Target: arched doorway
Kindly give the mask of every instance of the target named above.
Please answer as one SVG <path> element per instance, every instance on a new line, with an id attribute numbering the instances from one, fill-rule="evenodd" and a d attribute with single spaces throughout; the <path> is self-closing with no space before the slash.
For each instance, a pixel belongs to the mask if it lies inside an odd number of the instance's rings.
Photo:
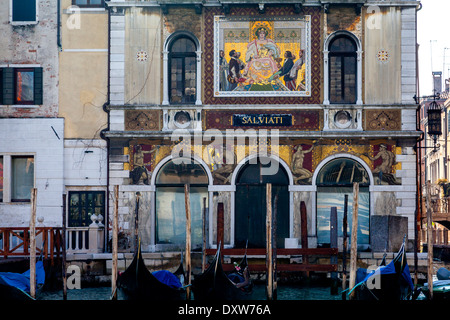
<path id="1" fill-rule="evenodd" d="M 200 249 L 202 245 L 203 234 L 202 227 L 202 213 L 204 210 L 204 198 L 206 198 L 206 204 L 208 204 L 208 188 L 209 176 L 202 164 L 193 159 L 177 159 L 178 161 L 169 160 L 160 167 L 154 180 L 155 186 L 155 243 L 159 245 L 169 245 L 176 248 L 185 246 L 186 231 L 185 191 L 184 188 L 185 184 L 190 184 L 191 232 L 192 249 Z"/>
<path id="2" fill-rule="evenodd" d="M 359 162 L 353 159 L 342 157 L 336 157 L 325 164 L 319 171 L 316 177 L 317 193 L 316 203 L 317 211 L 317 244 L 327 246 L 330 242 L 330 212 L 332 207 L 336 207 L 338 215 L 338 236 L 343 237 L 343 221 L 345 196 L 348 195 L 348 223 L 347 232 L 349 236 L 349 243 L 352 226 L 353 194 L 353 183 L 359 183 L 358 212 L 358 244 L 365 247 L 369 245 L 370 239 L 369 229 L 370 221 L 370 197 L 369 188 L 371 179 L 365 167 Z"/>
<path id="3" fill-rule="evenodd" d="M 248 240 L 248 248 L 265 248 L 266 244 L 266 184 L 272 183 L 272 204 L 273 208 L 277 197 L 276 207 L 277 211 L 276 219 L 277 247 L 284 247 L 284 239 L 289 237 L 289 222 L 290 218 L 289 201 L 289 179 L 285 170 L 282 166 L 278 166 L 278 170 L 275 174 L 269 175 L 263 174 L 264 170 L 271 166 L 271 162 L 262 160 L 258 157 L 252 161 L 247 162 L 238 172 L 236 180 L 235 205 L 235 247 L 240 248 L 245 247 Z"/>

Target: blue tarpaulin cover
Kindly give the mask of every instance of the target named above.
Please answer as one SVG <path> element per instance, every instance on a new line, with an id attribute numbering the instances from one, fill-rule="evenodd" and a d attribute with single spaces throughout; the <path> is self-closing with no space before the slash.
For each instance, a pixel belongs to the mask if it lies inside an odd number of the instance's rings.
<path id="1" fill-rule="evenodd" d="M 395 265 L 393 259 L 388 265 L 379 267 L 368 274 L 366 269 L 358 268 L 357 273 L 356 280 L 357 284 L 350 292 L 360 285 L 364 284 L 371 277 L 376 273 L 380 275 L 395 274 L 396 272 Z M 409 286 L 413 291 L 414 287 L 411 277 L 408 264 L 406 264 L 402 273 L 401 277 Z"/>
<path id="2" fill-rule="evenodd" d="M 0 272 L 0 283 L 3 284 L 15 287 L 19 289 L 28 293 L 30 292 L 30 270 L 25 271 L 27 272 L 22 273 L 4 272 Z M 45 272 L 42 261 L 38 261 L 36 264 L 36 281 L 38 285 L 44 284 L 45 280 Z"/>
<path id="3" fill-rule="evenodd" d="M 162 271 L 156 271 L 151 274 L 161 282 L 171 287 L 178 288 L 182 287 L 179 278 L 169 271 L 165 270 L 160 270 Z"/>

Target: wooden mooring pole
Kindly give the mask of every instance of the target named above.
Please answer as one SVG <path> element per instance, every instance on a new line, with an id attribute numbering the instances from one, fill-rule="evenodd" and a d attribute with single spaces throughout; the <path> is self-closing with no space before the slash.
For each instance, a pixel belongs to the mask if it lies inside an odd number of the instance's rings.
<path id="1" fill-rule="evenodd" d="M 348 235 L 347 234 L 348 220 L 347 216 L 348 206 L 348 197 L 347 193 L 344 197 L 344 203 L 343 224 L 343 242 L 342 263 L 342 295 L 342 299 L 346 301 L 346 296 L 345 289 L 346 291 L 347 273 L 347 239 Z"/>
<path id="2" fill-rule="evenodd" d="M 278 193 L 274 198 L 274 205 L 272 216 L 272 247 L 273 273 L 273 300 L 277 300 L 277 211 L 278 197 Z"/>
<path id="3" fill-rule="evenodd" d="M 338 227 L 337 214 L 337 210 L 336 206 L 331 208 L 330 217 L 330 247 L 333 248 L 337 248 L 338 246 Z M 334 295 L 338 294 L 338 281 L 337 272 L 335 272 L 337 271 L 331 272 L 331 287 L 330 291 L 332 295 Z M 337 265 L 338 259 L 337 255 L 332 255 L 330 258 L 330 263 L 333 264 Z"/>
<path id="4" fill-rule="evenodd" d="M 206 252 L 205 254 L 206 246 L 206 203 L 206 197 L 203 198 L 203 203 L 202 222 L 202 228 L 203 232 L 202 233 L 203 237 L 202 256 L 202 272 L 204 272 L 206 264 Z"/>
<path id="5" fill-rule="evenodd" d="M 301 246 L 304 250 L 308 248 L 308 235 L 307 218 L 307 214 L 306 205 L 304 201 L 301 201 L 300 206 L 300 211 L 301 231 Z M 307 255 L 303 255 L 302 258 L 302 263 L 306 265 L 310 262 Z M 303 274 L 306 276 L 308 282 L 309 280 L 309 271 L 307 271 Z"/>
<path id="6" fill-rule="evenodd" d="M 138 246 L 140 245 L 139 238 L 139 215 L 140 197 L 141 196 L 140 192 L 136 192 L 136 198 L 135 217 L 135 224 L 134 228 L 135 228 L 134 232 L 135 238 L 135 249 L 138 250 L 139 250 Z"/>
<path id="7" fill-rule="evenodd" d="M 36 296 L 36 226 L 35 228 L 36 220 L 36 205 L 37 189 L 33 188 L 31 192 L 31 212 L 29 228 L 30 230 L 30 296 L 35 299 Z"/>
<path id="8" fill-rule="evenodd" d="M 118 265 L 118 208 L 119 186 L 115 184 L 114 189 L 114 206 L 113 219 L 112 242 L 112 276 L 111 281 L 112 289 L 111 287 L 112 293 L 112 299 L 115 300 L 117 299 L 117 287 Z"/>
<path id="9" fill-rule="evenodd" d="M 266 290 L 267 300 L 273 300 L 273 267 L 272 234 L 272 186 L 270 183 L 266 185 Z"/>
<path id="10" fill-rule="evenodd" d="M 186 299 L 189 300 L 191 299 L 190 285 L 191 283 L 191 219 L 190 196 L 190 185 L 185 184 L 185 198 L 186 220 L 186 276 L 187 274 L 186 281 Z"/>
<path id="11" fill-rule="evenodd" d="M 433 244 L 432 221 L 431 198 L 430 200 L 431 192 L 431 187 L 430 182 L 428 179 L 426 189 L 426 205 L 427 209 L 426 213 L 427 219 L 427 252 L 428 262 L 427 277 L 428 285 L 430 300 L 434 299 L 433 298 Z"/>
<path id="12" fill-rule="evenodd" d="M 223 201 L 218 203 L 217 212 L 217 238 L 216 240 L 218 250 L 220 245 L 221 254 L 222 252 L 223 252 L 224 244 L 224 205 Z M 223 261 L 223 255 L 222 253 L 220 257 L 221 261 Z"/>
<path id="13" fill-rule="evenodd" d="M 355 286 L 356 282 L 357 260 L 357 241 L 358 219 L 358 207 L 359 187 L 359 183 L 353 183 L 353 203 L 352 222 L 351 243 L 350 266 L 350 278 L 349 289 L 351 289 Z M 350 299 L 354 299 L 355 293 L 353 290 L 351 296 L 350 294 Z"/>

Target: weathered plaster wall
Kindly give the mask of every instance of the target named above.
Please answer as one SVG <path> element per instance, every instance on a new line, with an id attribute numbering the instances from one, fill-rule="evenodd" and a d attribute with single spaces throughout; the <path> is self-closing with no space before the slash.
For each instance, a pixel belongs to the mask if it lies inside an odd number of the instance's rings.
<path id="1" fill-rule="evenodd" d="M 401 17 L 401 9 L 393 7 L 379 7 L 379 11 L 374 13 L 366 13 L 365 18 L 364 31 L 365 35 L 364 40 L 364 72 L 365 94 L 364 100 L 366 104 L 378 104 L 401 103 Z"/>
<path id="2" fill-rule="evenodd" d="M 20 106 L 14 105 L 0 106 L 0 117 L 56 117 L 58 114 L 58 52 L 56 44 L 57 32 L 57 11 L 55 3 L 50 0 L 40 0 L 38 9 L 39 17 L 39 22 L 35 24 L 20 26 L 14 26 L 9 23 L 9 1 L 4 1 L 0 7 L 0 33 L 2 36 L 2 44 L 0 47 L 0 65 L 5 66 L 13 64 L 22 64 L 24 68 L 28 65 L 40 65 L 43 69 L 43 105 L 35 106 Z"/>
<path id="3" fill-rule="evenodd" d="M 84 11 L 80 9 L 71 12 L 71 0 L 63 0 L 61 7 L 61 51 L 59 56 L 60 70 L 59 88 L 60 102 L 60 115 L 66 119 L 65 135 L 66 139 L 98 139 L 100 131 L 107 127 L 107 115 L 102 106 L 107 101 L 108 87 L 108 15 L 106 10 L 102 9 L 95 11 Z"/>
<path id="4" fill-rule="evenodd" d="M 137 8 L 135 7 L 128 10 L 125 17 L 125 66 L 126 70 L 125 75 L 125 104 L 160 104 L 161 82 L 157 80 L 161 78 L 161 67 L 162 62 L 161 31 L 162 23 L 159 9 Z"/>
<path id="5" fill-rule="evenodd" d="M 58 118 L 54 119 L 0 119 L 0 136 L 3 140 L 0 144 L 0 152 L 3 156 L 24 155 L 34 155 L 35 181 L 35 188 L 37 188 L 36 218 L 44 217 L 44 226 L 61 226 L 61 212 L 63 188 L 63 135 L 64 119 Z M 2 227 L 27 227 L 29 224 L 31 209 L 30 203 L 20 203 L 2 202 L 0 205 L 0 222 Z M 5 186 L 10 184 L 10 177 L 5 176 Z M 52 129 L 53 128 L 59 136 L 59 139 Z M 28 125 L 23 125 L 26 120 Z"/>

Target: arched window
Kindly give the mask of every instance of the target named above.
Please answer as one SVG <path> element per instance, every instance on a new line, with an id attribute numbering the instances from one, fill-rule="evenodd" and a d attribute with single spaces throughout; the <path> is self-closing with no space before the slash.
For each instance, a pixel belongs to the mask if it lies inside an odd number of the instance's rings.
<path id="1" fill-rule="evenodd" d="M 359 39 L 351 33 L 346 31 L 337 31 L 329 36 L 325 41 L 324 50 L 324 104 L 353 104 L 362 105 L 362 53 Z"/>
<path id="2" fill-rule="evenodd" d="M 192 249 L 197 249 L 202 247 L 202 224 L 203 200 L 205 197 L 208 204 L 208 177 L 206 172 L 202 165 L 193 160 L 185 159 L 184 163 L 177 163 L 170 161 L 163 165 L 157 174 L 155 184 L 156 184 L 155 207 L 156 229 L 156 244 L 168 244 L 177 247 L 181 247 L 185 244 L 186 236 L 186 224 L 185 195 L 184 184 L 190 184 L 191 230 Z"/>
<path id="3" fill-rule="evenodd" d="M 337 36 L 329 45 L 329 74 L 330 80 L 329 85 L 330 103 L 356 103 L 357 95 L 357 50 L 355 42 L 347 36 Z"/>
<path id="4" fill-rule="evenodd" d="M 369 234 L 370 202 L 370 196 L 369 192 L 370 178 L 365 168 L 358 162 L 352 159 L 344 158 L 337 158 L 324 165 L 320 170 L 317 176 L 316 182 L 317 186 L 317 238 L 318 244 L 330 244 L 330 213 L 332 207 L 336 207 L 338 216 L 338 236 L 343 237 L 343 225 L 342 225 L 344 210 L 345 195 L 348 195 L 348 202 L 347 212 L 348 224 L 347 233 L 351 236 L 352 220 L 353 194 L 353 183 L 358 181 L 359 185 L 358 212 L 358 245 L 368 246 L 370 241 Z"/>
<path id="5" fill-rule="evenodd" d="M 192 39 L 184 35 L 181 35 L 170 43 L 169 50 L 169 79 L 168 83 L 169 99 L 170 104 L 195 104 L 197 91 L 197 63 L 196 44 Z"/>

